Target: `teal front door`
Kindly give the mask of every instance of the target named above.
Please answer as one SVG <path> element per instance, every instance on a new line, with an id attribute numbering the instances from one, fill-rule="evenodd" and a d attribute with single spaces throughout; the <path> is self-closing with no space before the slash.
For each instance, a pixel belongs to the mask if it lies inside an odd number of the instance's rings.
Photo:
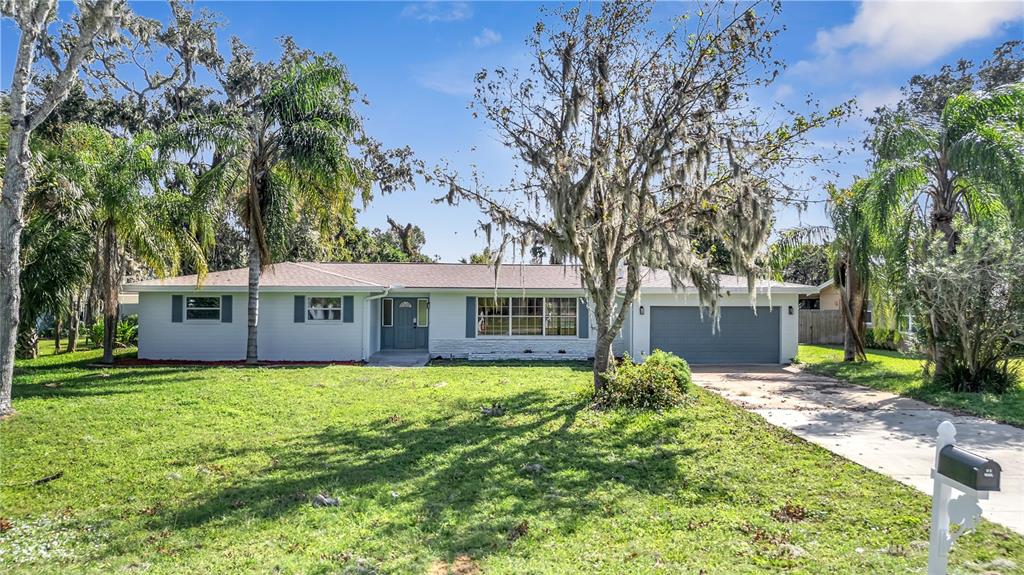
<path id="1" fill-rule="evenodd" d="M 395 338 L 395 345 L 396 349 L 413 349 L 417 347 L 416 344 L 415 324 L 416 318 L 416 299 L 412 298 L 395 298 L 394 302 L 395 308 L 395 318 L 394 322 Z"/>
<path id="2" fill-rule="evenodd" d="M 418 307 L 420 306 L 419 298 L 389 298 L 381 305 L 385 306 L 382 317 L 383 326 L 381 332 L 382 339 L 381 344 L 381 349 L 427 349 L 428 325 L 418 325 L 419 321 Z M 387 326 L 388 314 L 386 309 L 389 305 L 392 309 L 391 326 Z M 421 304 L 426 305 L 426 299 Z"/>

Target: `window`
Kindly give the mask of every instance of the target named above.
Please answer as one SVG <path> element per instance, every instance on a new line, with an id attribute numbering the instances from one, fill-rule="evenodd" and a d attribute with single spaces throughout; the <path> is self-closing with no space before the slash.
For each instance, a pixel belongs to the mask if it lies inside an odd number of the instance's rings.
<path id="1" fill-rule="evenodd" d="M 577 334 L 577 298 L 546 298 L 545 321 L 545 335 L 554 335 L 573 336 Z"/>
<path id="2" fill-rule="evenodd" d="M 477 303 L 477 331 L 478 335 L 509 335 L 509 313 L 510 309 L 509 298 L 478 298 Z"/>
<path id="3" fill-rule="evenodd" d="M 340 321 L 342 318 L 342 297 L 307 297 L 307 319 L 311 321 Z"/>
<path id="4" fill-rule="evenodd" d="M 385 298 L 382 300 L 381 315 L 381 323 L 382 327 L 393 327 L 393 298 Z"/>
<path id="5" fill-rule="evenodd" d="M 425 298 L 419 298 L 417 301 L 417 327 L 424 328 L 429 326 L 429 300 Z"/>
<path id="6" fill-rule="evenodd" d="M 211 320 L 215 321 L 220 320 L 221 316 L 220 306 L 221 302 L 221 297 L 186 297 L 186 320 Z"/>
<path id="7" fill-rule="evenodd" d="M 477 298 L 477 335 L 486 336 L 514 336 L 523 337 L 546 336 L 577 336 L 577 298 L 560 298 L 521 297 L 517 298 Z"/>
<path id="8" fill-rule="evenodd" d="M 511 298 L 511 336 L 536 336 L 543 335 L 544 322 L 543 317 L 544 307 L 543 298 Z"/>

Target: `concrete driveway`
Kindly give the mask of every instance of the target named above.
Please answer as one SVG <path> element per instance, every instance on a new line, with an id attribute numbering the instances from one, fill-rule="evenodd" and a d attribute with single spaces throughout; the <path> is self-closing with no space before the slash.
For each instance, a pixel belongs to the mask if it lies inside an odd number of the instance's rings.
<path id="1" fill-rule="evenodd" d="M 986 518 L 1024 534 L 1024 430 L 975 417 L 955 415 L 918 401 L 781 366 L 694 366 L 694 382 L 763 417 L 768 421 L 848 459 L 930 494 L 932 490 L 930 471 L 934 456 L 934 442 L 938 424 L 947 419 L 957 425 L 957 445 L 996 460 L 1003 468 L 1001 492 L 991 493 L 989 500 L 981 503 Z"/>

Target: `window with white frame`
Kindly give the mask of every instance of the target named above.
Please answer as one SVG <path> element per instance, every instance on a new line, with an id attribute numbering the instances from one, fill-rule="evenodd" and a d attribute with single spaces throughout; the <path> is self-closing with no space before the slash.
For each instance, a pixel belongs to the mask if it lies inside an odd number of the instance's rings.
<path id="1" fill-rule="evenodd" d="M 577 335 L 577 308 L 578 300 L 575 298 L 546 298 L 545 303 L 545 325 L 544 329 L 545 335 L 552 335 L 573 336 Z"/>
<path id="2" fill-rule="evenodd" d="M 544 334 L 544 298 L 534 297 L 526 298 L 511 298 L 511 336 L 539 336 Z"/>
<path id="3" fill-rule="evenodd" d="M 417 327 L 424 328 L 429 326 L 429 300 L 426 298 L 419 298 L 417 301 Z"/>
<path id="4" fill-rule="evenodd" d="M 509 313 L 510 309 L 509 298 L 478 298 L 477 303 L 477 335 L 509 335 Z"/>
<path id="5" fill-rule="evenodd" d="M 342 318 L 342 297 L 307 297 L 307 320 L 314 321 L 340 321 Z"/>
<path id="6" fill-rule="evenodd" d="M 477 336 L 508 336 L 525 337 L 548 336 L 577 336 L 577 298 L 509 297 L 499 298 L 477 298 Z"/>
<path id="7" fill-rule="evenodd" d="M 186 320 L 209 320 L 218 321 L 221 317 L 221 298 L 216 296 L 212 297 L 190 296 L 186 298 Z"/>
<path id="8" fill-rule="evenodd" d="M 393 327 L 393 298 L 383 298 L 381 306 L 381 323 L 382 327 Z"/>

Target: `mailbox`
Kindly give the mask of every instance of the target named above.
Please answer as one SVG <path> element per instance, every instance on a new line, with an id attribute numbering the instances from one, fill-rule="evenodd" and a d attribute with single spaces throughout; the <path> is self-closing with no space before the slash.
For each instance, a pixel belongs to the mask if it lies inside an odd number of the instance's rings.
<path id="1" fill-rule="evenodd" d="M 947 445 L 939 451 L 938 464 L 938 473 L 976 491 L 999 491 L 1001 468 L 997 462 L 974 454 L 959 448 L 954 445 Z"/>

